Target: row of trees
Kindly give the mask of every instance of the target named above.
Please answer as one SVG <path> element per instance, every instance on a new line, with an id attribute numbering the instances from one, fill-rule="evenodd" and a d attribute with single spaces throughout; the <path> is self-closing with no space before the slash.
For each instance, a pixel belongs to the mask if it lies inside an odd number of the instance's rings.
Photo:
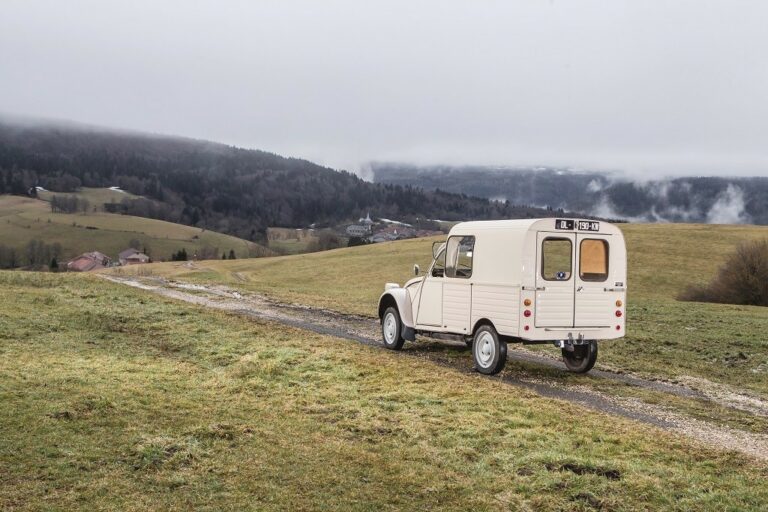
<path id="1" fill-rule="evenodd" d="M 90 208 L 90 203 L 87 199 L 74 196 L 65 196 L 53 195 L 50 201 L 51 212 L 56 213 L 68 213 L 87 212 Z"/>
<path id="2" fill-rule="evenodd" d="M 20 250 L 15 248 L 0 244 L 0 268 L 5 269 L 11 269 L 25 267 L 29 267 L 38 268 L 44 266 L 49 266 L 54 267 L 53 262 L 56 261 L 55 267 L 58 268 L 58 261 L 61 257 L 62 253 L 62 246 L 58 243 L 49 244 L 37 239 L 28 242 L 24 248 Z"/>
<path id="3" fill-rule="evenodd" d="M 218 259 L 218 248 L 212 248 L 207 246 L 200 249 L 196 254 L 192 255 L 196 260 L 203 260 Z M 188 261 L 190 257 L 185 248 L 183 248 L 172 254 L 171 261 Z M 229 254 L 225 250 L 221 254 L 221 259 L 225 260 L 227 259 L 234 260 L 236 257 L 234 250 L 230 249 Z"/>

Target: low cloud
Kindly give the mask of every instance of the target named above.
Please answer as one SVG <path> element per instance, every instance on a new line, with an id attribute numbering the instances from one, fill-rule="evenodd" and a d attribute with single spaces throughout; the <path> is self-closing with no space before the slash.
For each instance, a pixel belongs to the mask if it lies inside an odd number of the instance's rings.
<path id="1" fill-rule="evenodd" d="M 714 224 L 738 224 L 750 222 L 750 216 L 746 213 L 745 208 L 744 192 L 741 188 L 730 183 L 724 192 L 722 192 L 707 214 L 707 222 Z"/>

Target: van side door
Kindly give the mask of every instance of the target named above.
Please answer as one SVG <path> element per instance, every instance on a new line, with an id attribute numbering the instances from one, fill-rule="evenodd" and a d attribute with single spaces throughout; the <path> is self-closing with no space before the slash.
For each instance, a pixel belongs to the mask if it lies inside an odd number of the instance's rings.
<path id="1" fill-rule="evenodd" d="M 471 279 L 473 268 L 475 240 L 475 236 L 452 236 L 448 238 L 446 249 L 446 268 L 443 289 L 443 327 L 449 332 L 461 334 L 468 334 L 470 327 L 472 292 Z"/>
<path id="2" fill-rule="evenodd" d="M 418 309 L 415 322 L 418 326 L 422 326 L 442 328 L 443 290 L 445 272 L 446 252 L 444 247 L 436 257 L 428 273 L 423 279 L 419 296 Z"/>
<path id="3" fill-rule="evenodd" d="M 615 323 L 615 294 L 612 289 L 613 283 L 608 282 L 611 270 L 611 253 L 610 249 L 611 235 L 591 234 L 580 234 L 576 236 L 577 245 L 576 256 L 574 323 L 575 327 L 595 327 L 607 328 Z"/>
<path id="4" fill-rule="evenodd" d="M 535 327 L 573 327 L 574 315 L 574 293 L 575 289 L 574 262 L 576 235 L 571 233 L 537 232 L 537 257 Z"/>

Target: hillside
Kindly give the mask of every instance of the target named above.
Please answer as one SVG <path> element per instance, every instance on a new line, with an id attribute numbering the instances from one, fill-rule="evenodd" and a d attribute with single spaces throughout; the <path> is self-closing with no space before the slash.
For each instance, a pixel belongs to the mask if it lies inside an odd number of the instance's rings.
<path id="1" fill-rule="evenodd" d="M 0 300 L 0 375 L 4 376 L 0 394 L 0 507 L 5 510 L 200 510 L 712 510 L 762 510 L 768 502 L 765 465 L 739 454 L 712 449 L 661 429 L 556 400 L 430 362 L 266 322 L 190 306 L 84 275 L 2 272 L 0 281 L 6 300 Z"/>
<path id="2" fill-rule="evenodd" d="M 205 262 L 206 278 L 235 283 L 230 273 L 237 272 L 250 278 L 246 286 L 280 294 L 285 298 L 345 311 L 374 316 L 377 300 L 386 281 L 403 282 L 411 277 L 413 263 L 419 263 L 423 270 L 430 263 L 432 242 L 440 237 L 392 242 L 302 255 L 266 258 L 257 260 Z M 741 241 L 768 238 L 768 227 L 688 224 L 621 224 L 628 248 L 629 292 L 632 299 L 673 299 L 690 283 L 706 283 L 734 247 Z M 196 273 L 169 264 L 153 266 L 156 272 L 183 277 L 195 277 Z"/>
<path id="3" fill-rule="evenodd" d="M 634 181 L 628 177 L 610 173 L 547 168 L 504 168 L 473 166 L 453 167 L 445 166 L 419 167 L 408 164 L 373 164 L 374 182 L 462 193 L 505 201 L 587 212 L 597 216 L 652 222 L 681 222 L 725 224 L 746 223 L 768 225 L 768 177 L 741 178 L 729 177 L 699 177 L 643 179 Z"/>
<path id="4" fill-rule="evenodd" d="M 768 238 L 768 227 L 656 224 L 628 224 L 621 226 L 627 241 L 629 262 L 627 320 L 627 338 L 602 345 L 598 364 L 666 379 L 701 378 L 750 390 L 768 398 L 768 348 L 763 341 L 768 323 L 764 308 L 680 302 L 674 298 L 689 284 L 707 282 L 739 241 Z M 311 305 L 347 313 L 375 316 L 377 301 L 385 282 L 403 282 L 411 277 L 412 265 L 417 262 L 425 269 L 430 260 L 432 239 L 419 239 L 329 251 L 321 253 L 251 260 L 201 262 L 195 270 L 172 263 L 152 265 L 152 274 L 201 283 L 224 283 L 237 288 L 266 294 L 284 301 Z"/>
<path id="5" fill-rule="evenodd" d="M 85 213 L 52 213 L 49 202 L 32 198 L 4 195 L 0 195 L 0 246 L 6 250 L 0 250 L 0 266 L 8 267 L 7 249 L 14 248 L 19 266 L 28 266 L 28 247 L 31 241 L 40 241 L 49 248 L 50 256 L 56 256 L 60 262 L 84 252 L 97 250 L 114 258 L 133 241 L 137 241 L 140 248 L 148 250 L 151 257 L 157 260 L 169 259 L 173 253 L 183 248 L 191 255 L 216 249 L 218 258 L 223 251 L 228 254 L 231 249 L 240 257 L 267 254 L 266 249 L 256 244 L 227 235 L 193 227 L 152 219 L 94 211 L 98 201 L 118 192 L 85 189 L 78 197 L 89 198 L 92 207 Z M 35 261 L 37 265 L 48 265 L 48 261 Z"/>
<path id="6" fill-rule="evenodd" d="M 369 183 L 348 172 L 340 172 L 303 160 L 197 140 L 104 129 L 71 124 L 20 123 L 0 120 L 0 193 L 23 194 L 35 184 L 56 192 L 73 192 L 80 187 L 120 187 L 128 192 L 154 200 L 127 200 L 120 212 L 210 229 L 253 241 L 265 239 L 267 227 L 305 227 L 314 224 L 322 227 L 355 220 L 369 211 L 375 216 L 406 221 L 421 218 L 450 220 L 539 217 L 549 215 L 545 209 L 496 202 L 443 192 Z"/>
<path id="7" fill-rule="evenodd" d="M 72 192 L 54 192 L 46 190 L 37 191 L 37 197 L 42 200 L 50 202 L 53 197 L 68 198 L 74 198 L 86 202 L 89 211 L 95 210 L 101 212 L 106 211 L 105 205 L 117 205 L 121 203 L 125 200 L 131 201 L 141 199 L 141 197 L 125 191 L 106 188 L 100 188 L 82 187 Z"/>

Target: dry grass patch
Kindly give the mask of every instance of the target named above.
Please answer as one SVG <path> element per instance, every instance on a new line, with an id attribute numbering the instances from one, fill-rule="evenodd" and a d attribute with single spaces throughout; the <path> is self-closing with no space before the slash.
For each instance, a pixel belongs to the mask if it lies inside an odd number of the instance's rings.
<path id="1" fill-rule="evenodd" d="M 25 274 L 2 274 L 6 300 L 0 301 L 0 440 L 0 507 L 11 509 L 315 510 L 536 509 L 552 510 L 607 509 L 640 510 L 760 509 L 768 505 L 767 469 L 737 454 L 708 450 L 651 428 L 539 397 L 489 379 L 436 366 L 423 361 L 288 328 L 194 308 L 84 276 L 44 276 L 27 287 Z M 109 322 L 83 326 L 84 310 L 100 318 L 118 314 L 137 328 L 114 330 Z M 164 351 L 153 341 L 157 332 L 178 344 L 178 350 Z M 55 296 L 55 307 L 40 307 L 40 301 Z M 56 411 L 71 411 L 69 417 L 56 417 Z"/>

